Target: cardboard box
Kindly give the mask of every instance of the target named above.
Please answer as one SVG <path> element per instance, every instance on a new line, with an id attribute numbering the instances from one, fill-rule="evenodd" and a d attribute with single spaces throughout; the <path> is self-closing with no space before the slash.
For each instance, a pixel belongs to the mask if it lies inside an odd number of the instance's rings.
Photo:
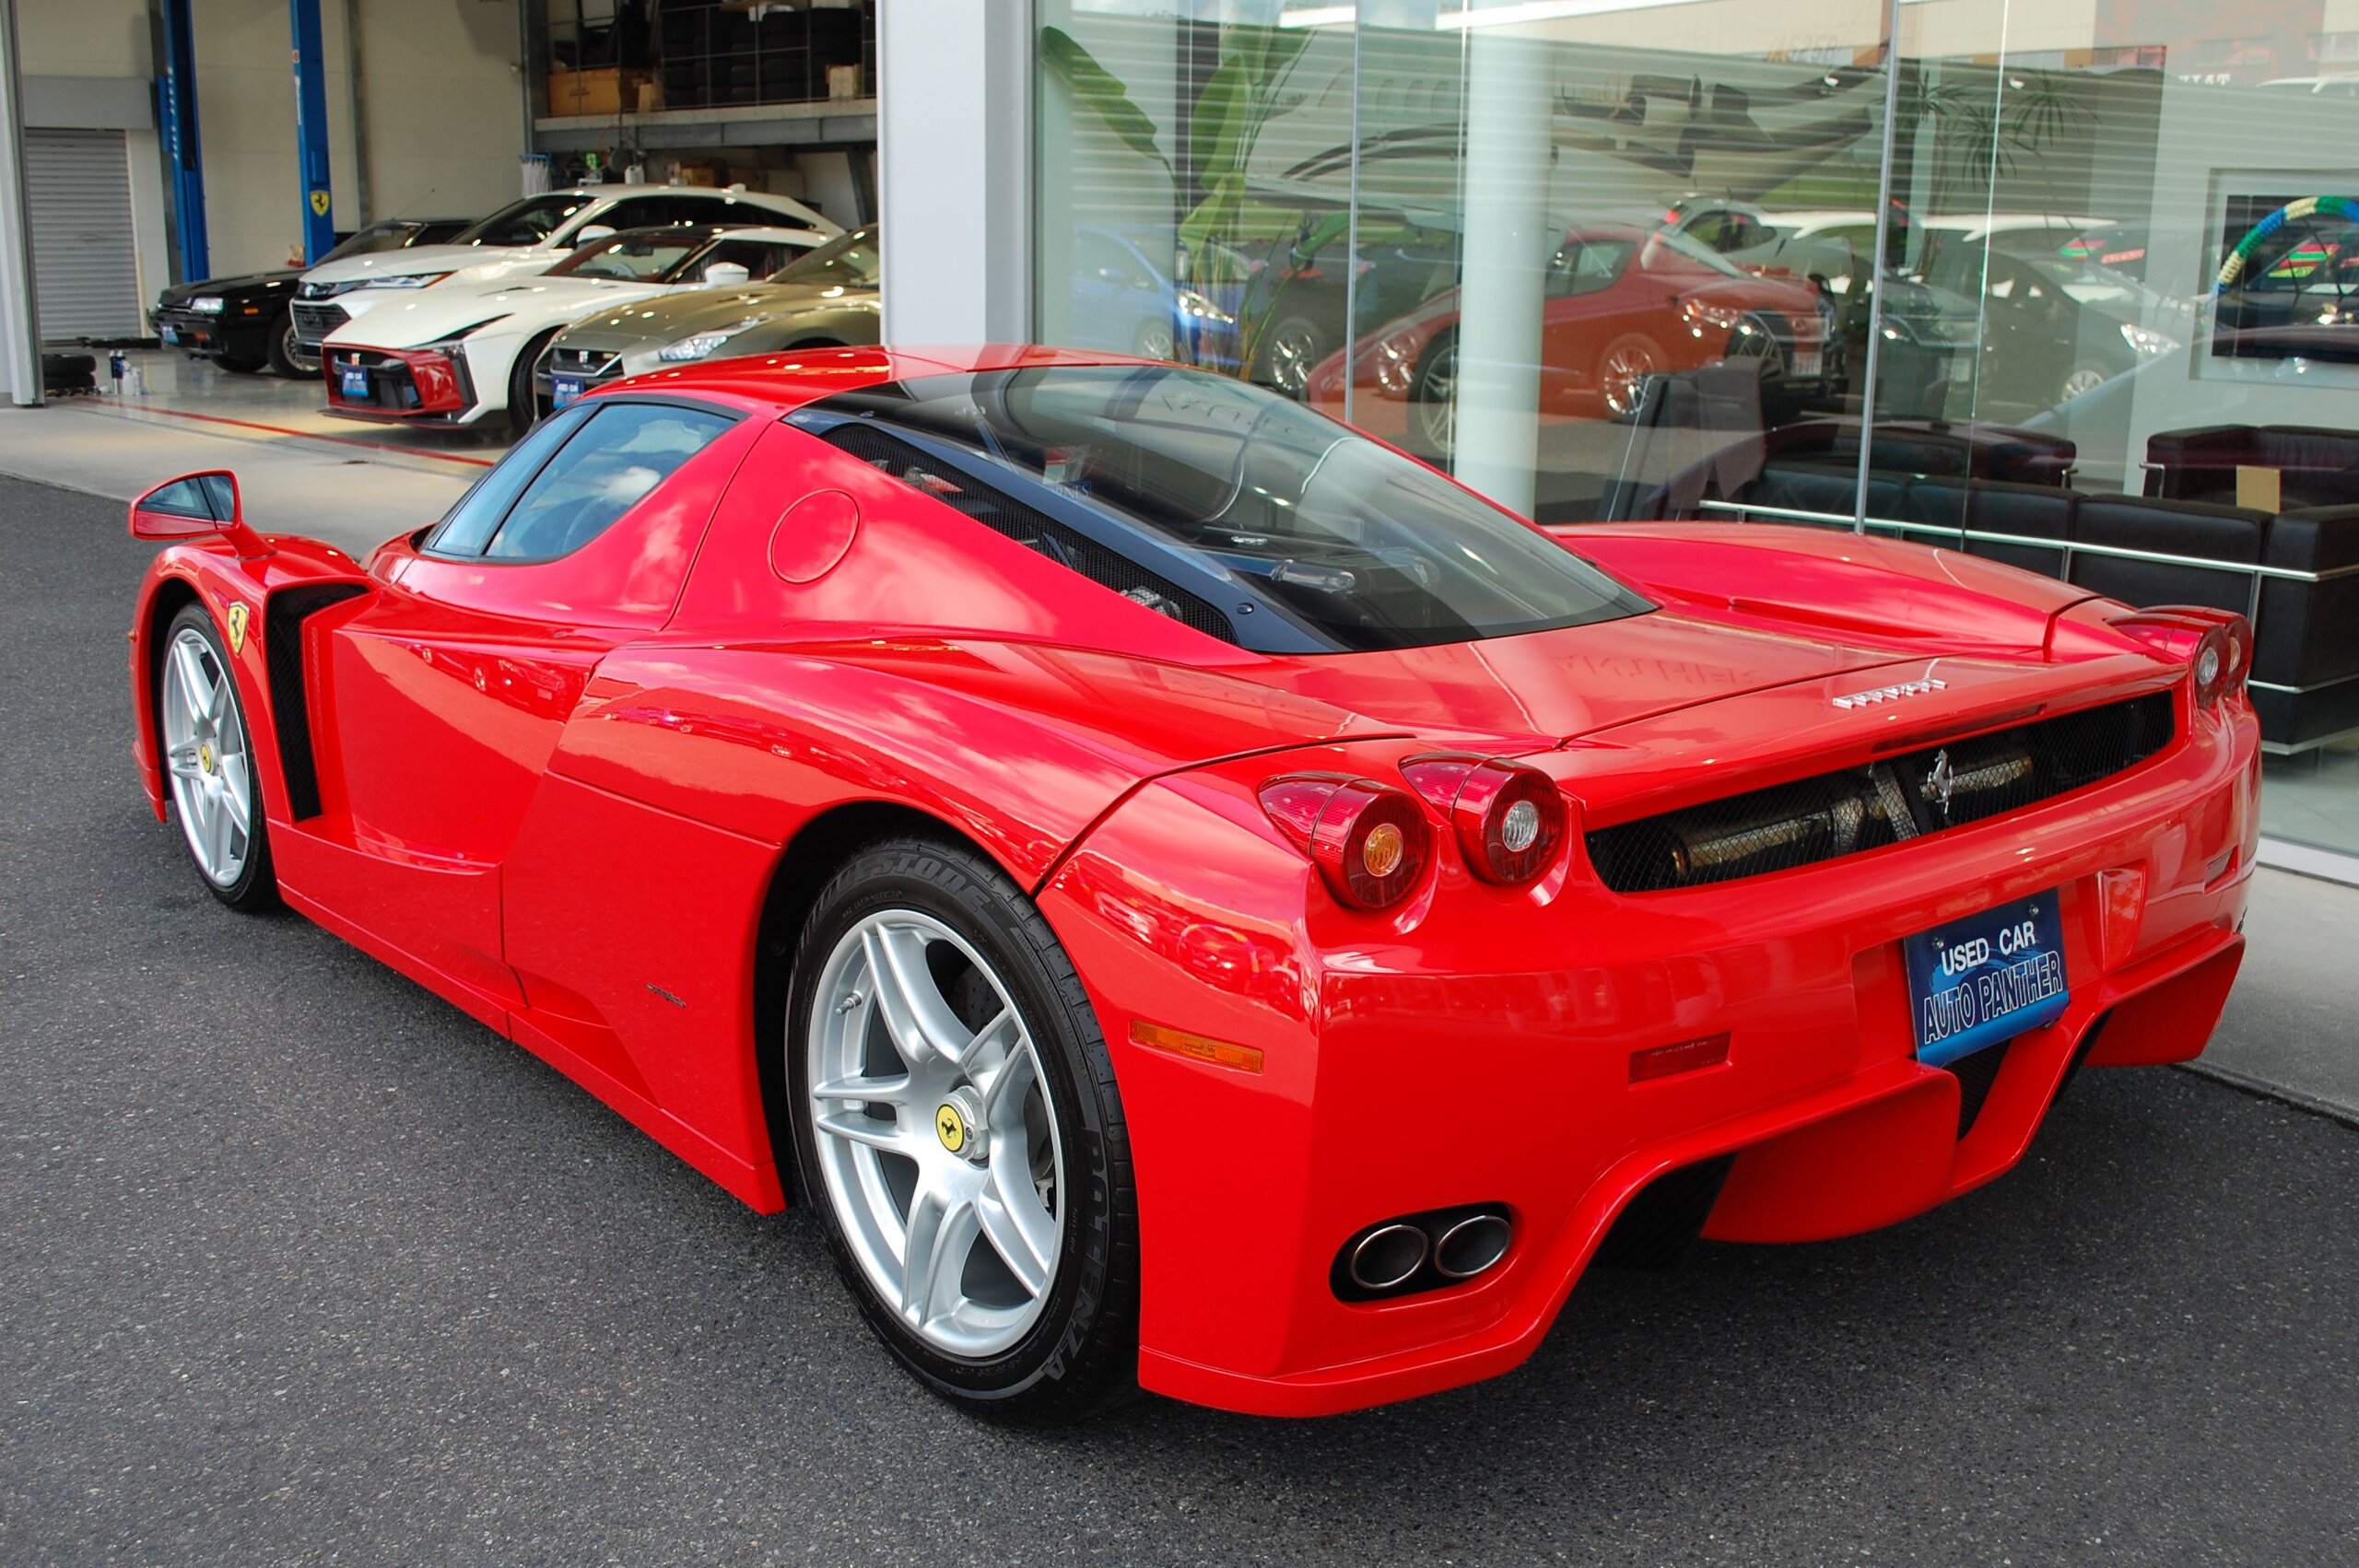
<path id="1" fill-rule="evenodd" d="M 831 100 L 855 99 L 863 96 L 863 68 L 857 64 L 829 65 L 827 74 L 828 96 Z"/>
<path id="2" fill-rule="evenodd" d="M 640 109 L 642 90 L 653 87 L 660 103 L 660 85 L 651 81 L 645 73 L 609 67 L 580 71 L 552 71 L 548 77 L 548 113 L 559 117 L 609 117 L 623 112 L 627 107 L 635 112 Z"/>

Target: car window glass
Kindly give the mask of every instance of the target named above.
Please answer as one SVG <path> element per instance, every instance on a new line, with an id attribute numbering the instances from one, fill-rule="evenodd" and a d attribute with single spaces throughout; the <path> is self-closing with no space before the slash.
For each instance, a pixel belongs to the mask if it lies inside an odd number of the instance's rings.
<path id="1" fill-rule="evenodd" d="M 576 406 L 541 424 L 469 489 L 424 542 L 423 548 L 434 554 L 469 556 L 480 554 L 500 519 L 526 483 L 593 410 Z"/>
<path id="2" fill-rule="evenodd" d="M 803 252 L 782 241 L 723 237 L 695 256 L 674 281 L 691 283 L 703 280 L 709 268 L 716 264 L 744 265 L 751 278 L 766 277 Z"/>
<path id="3" fill-rule="evenodd" d="M 1547 291 L 1562 298 L 1593 293 L 1609 286 L 1619 274 L 1635 248 L 1627 241 L 1583 241 L 1568 240 L 1550 261 Z"/>
<path id="4" fill-rule="evenodd" d="M 1082 508 L 1152 549 L 1130 558 L 1132 566 L 1167 550 L 1210 574 L 1221 591 L 1278 609 L 1332 649 L 1405 648 L 1532 631 L 1638 613 L 1650 606 L 1549 538 L 1415 462 L 1279 394 L 1219 376 L 1172 367 L 1068 366 L 921 377 L 827 398 L 789 416 L 799 426 L 849 414 L 826 438 L 918 488 L 1067 565 L 1090 572 L 1093 552 L 1070 548 L 1050 530 L 1023 526 L 993 494 L 1023 497 L 1023 511 L 1046 516 L 1049 505 Z M 971 487 L 957 474 L 863 451 L 861 431 L 880 427 L 935 442 L 974 462 L 993 482 Z M 1138 603 L 1187 621 L 1186 605 L 1159 588 L 1145 596 L 1117 587 Z M 1264 616 L 1229 620 L 1253 637 Z"/>
<path id="5" fill-rule="evenodd" d="M 770 276 L 770 282 L 868 287 L 876 287 L 881 271 L 875 228 L 851 230 L 792 262 Z"/>
<path id="6" fill-rule="evenodd" d="M 323 263 L 361 255 L 405 248 L 423 226 L 414 222 L 393 220 L 364 228 L 335 247 L 322 259 Z"/>
<path id="7" fill-rule="evenodd" d="M 726 415 L 674 405 L 613 403 L 600 408 L 533 477 L 501 523 L 484 554 L 493 559 L 547 560 L 567 555 L 591 542 L 734 422 Z"/>
<path id="8" fill-rule="evenodd" d="M 668 272 L 698 249 L 705 237 L 685 230 L 669 230 L 657 233 L 640 231 L 595 241 L 582 247 L 549 271 L 551 275 L 641 281 L 655 278 Z"/>
<path id="9" fill-rule="evenodd" d="M 539 244 L 571 216 L 589 205 L 589 198 L 572 193 L 559 193 L 521 200 L 461 232 L 452 243 L 496 246 L 528 246 Z"/>

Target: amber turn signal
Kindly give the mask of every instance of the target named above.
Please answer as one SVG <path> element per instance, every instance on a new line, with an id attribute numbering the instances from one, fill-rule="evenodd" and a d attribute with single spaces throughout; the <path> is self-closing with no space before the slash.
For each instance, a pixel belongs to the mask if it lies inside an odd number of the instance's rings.
<path id="1" fill-rule="evenodd" d="M 1403 776 L 1449 823 L 1471 871 L 1483 880 L 1509 886 L 1532 880 L 1549 866 L 1567 832 L 1567 800 L 1553 779 L 1536 768 L 1502 758 L 1445 753 L 1414 756 L 1401 764 Z"/>
<path id="2" fill-rule="evenodd" d="M 1272 820 L 1309 854 L 1335 896 L 1348 907 L 1375 911 L 1398 901 L 1414 887 L 1429 855 L 1430 829 L 1424 812 L 1405 790 L 1374 780 L 1332 774 L 1298 774 L 1275 778 L 1262 785 L 1258 798 Z"/>
<path id="3" fill-rule="evenodd" d="M 1134 1019 L 1129 1030 L 1134 1043 L 1196 1060 L 1258 1074 L 1263 1071 L 1264 1058 L 1262 1050 Z"/>

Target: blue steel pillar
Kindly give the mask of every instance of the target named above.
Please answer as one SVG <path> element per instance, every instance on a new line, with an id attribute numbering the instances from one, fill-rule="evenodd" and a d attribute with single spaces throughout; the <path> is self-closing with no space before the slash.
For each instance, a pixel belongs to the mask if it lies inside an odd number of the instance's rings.
<path id="1" fill-rule="evenodd" d="M 158 82 L 160 130 L 172 184 L 175 228 L 183 280 L 195 281 L 210 275 L 205 191 L 198 126 L 197 90 L 191 14 L 192 0 L 163 0 L 165 53 Z"/>
<path id="2" fill-rule="evenodd" d="M 323 53 L 319 0 L 289 0 L 293 66 L 297 94 L 297 150 L 302 190 L 305 261 L 315 263 L 335 244 L 333 222 Z"/>

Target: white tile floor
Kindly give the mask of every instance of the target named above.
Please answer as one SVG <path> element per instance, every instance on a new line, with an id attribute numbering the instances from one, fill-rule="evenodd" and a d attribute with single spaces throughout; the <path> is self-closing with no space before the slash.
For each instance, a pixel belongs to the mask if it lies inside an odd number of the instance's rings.
<path id="1" fill-rule="evenodd" d="M 2265 761 L 2262 797 L 2263 829 L 2268 834 L 2308 845 L 2359 856 L 2359 740 L 2352 740 L 2292 757 L 2270 757 Z"/>
<path id="2" fill-rule="evenodd" d="M 502 450 L 466 433 L 390 429 L 328 417 L 320 383 L 231 374 L 166 352 L 133 353 L 147 389 L 143 395 L 117 396 L 111 389 L 100 355 L 101 394 L 63 398 L 37 410 L 0 406 L 0 472 L 125 500 L 178 474 L 225 468 L 238 474 L 248 520 L 262 530 L 310 533 L 358 556 L 388 536 L 432 522 Z"/>

